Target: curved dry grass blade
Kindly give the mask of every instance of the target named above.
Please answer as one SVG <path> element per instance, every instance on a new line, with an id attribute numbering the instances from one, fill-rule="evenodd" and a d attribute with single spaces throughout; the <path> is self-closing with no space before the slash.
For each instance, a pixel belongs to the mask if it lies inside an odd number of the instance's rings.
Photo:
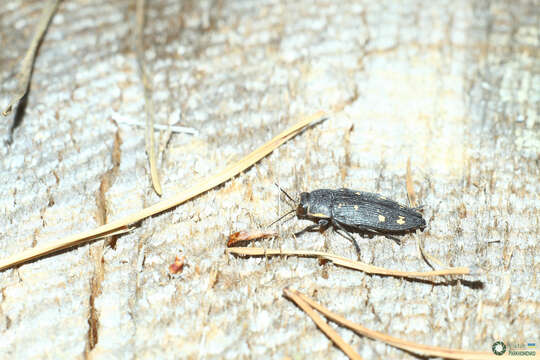
<path id="1" fill-rule="evenodd" d="M 416 195 L 414 190 L 411 172 L 411 163 L 409 157 L 407 161 L 406 178 L 406 186 L 409 203 L 410 207 L 416 208 L 418 206 L 417 203 Z M 425 260 L 428 265 L 433 268 L 428 260 L 430 260 L 438 264 L 442 268 L 449 268 L 449 266 L 445 264 L 441 261 L 435 257 L 425 252 L 423 246 L 422 239 L 416 236 L 417 242 L 417 250 L 421 258 Z"/>
<path id="2" fill-rule="evenodd" d="M 486 352 L 480 352 L 458 349 L 453 349 L 420 344 L 394 337 L 377 331 L 372 330 L 350 321 L 332 312 L 323 306 L 306 296 L 297 291 L 294 291 L 296 295 L 313 308 L 322 313 L 325 317 L 338 324 L 348 328 L 363 336 L 376 340 L 382 341 L 392 346 L 424 356 L 434 356 L 452 359 L 494 359 L 494 354 Z"/>
<path id="3" fill-rule="evenodd" d="M 293 291 L 291 291 L 285 288 L 283 291 L 284 296 L 289 299 L 293 301 L 298 306 L 313 320 L 320 330 L 324 332 L 327 337 L 337 346 L 351 359 L 358 360 L 362 360 L 362 357 L 347 343 L 340 337 L 338 333 L 327 324 L 314 310 Z"/>
<path id="4" fill-rule="evenodd" d="M 419 237 L 417 237 L 417 250 L 419 254 L 419 257 L 425 261 L 429 266 L 433 268 L 433 267 L 429 261 L 431 261 L 435 263 L 442 268 L 449 268 L 449 266 L 444 263 L 440 260 L 434 256 L 429 254 L 430 253 L 425 252 L 423 245 L 423 240 Z"/>
<path id="5" fill-rule="evenodd" d="M 159 196 L 163 194 L 156 162 L 155 142 L 154 131 L 154 106 L 152 98 L 152 86 L 144 66 L 144 48 L 143 33 L 145 17 L 144 11 L 145 7 L 145 0 L 137 0 L 136 5 L 136 55 L 144 90 L 146 121 L 145 138 L 147 155 L 148 157 L 152 184 L 154 189 Z"/>
<path id="6" fill-rule="evenodd" d="M 314 257 L 325 259 L 332 262 L 337 265 L 356 270 L 359 270 L 371 274 L 385 275 L 389 276 L 413 278 L 420 277 L 432 277 L 450 275 L 466 275 L 472 273 L 468 267 L 458 267 L 432 271 L 420 272 L 416 272 L 393 270 L 371 265 L 332 254 L 320 251 L 304 250 L 291 250 L 269 249 L 253 247 L 230 247 L 227 251 L 234 254 L 249 256 L 291 256 Z"/>
<path id="7" fill-rule="evenodd" d="M 265 144 L 235 163 L 231 164 L 221 171 L 203 179 L 189 188 L 138 212 L 112 222 L 87 231 L 29 249 L 4 259 L 0 260 L 0 270 L 38 258 L 57 251 L 88 242 L 107 235 L 126 226 L 174 207 L 221 184 L 245 170 L 266 156 L 278 147 L 302 131 L 309 125 L 322 118 L 325 113 L 320 111 L 310 116 L 306 117 Z"/>
<path id="8" fill-rule="evenodd" d="M 43 10 L 38 24 L 35 29 L 33 38 L 21 64 L 21 68 L 18 74 L 18 83 L 11 100 L 2 113 L 6 117 L 26 94 L 28 90 L 34 62 L 38 47 L 59 4 L 59 0 L 50 0 L 45 6 Z"/>

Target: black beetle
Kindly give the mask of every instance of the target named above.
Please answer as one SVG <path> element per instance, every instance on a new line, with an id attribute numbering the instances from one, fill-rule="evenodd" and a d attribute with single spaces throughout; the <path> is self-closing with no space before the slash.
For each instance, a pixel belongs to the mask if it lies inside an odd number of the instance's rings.
<path id="1" fill-rule="evenodd" d="M 426 223 L 418 208 L 410 208 L 377 194 L 343 188 L 338 190 L 320 189 L 309 192 L 301 192 L 300 201 L 295 209 L 290 212 L 296 211 L 297 218 L 313 221 L 317 223 L 307 227 L 294 235 L 299 235 L 307 231 L 323 231 L 331 225 L 336 232 L 352 241 L 358 253 L 360 253 L 359 246 L 350 232 L 355 232 L 371 238 L 376 235 L 382 235 L 398 242 L 400 241 L 391 235 L 401 235 L 414 232 L 420 228 L 421 232 L 426 227 Z M 294 201 L 285 191 L 281 189 L 290 200 Z"/>

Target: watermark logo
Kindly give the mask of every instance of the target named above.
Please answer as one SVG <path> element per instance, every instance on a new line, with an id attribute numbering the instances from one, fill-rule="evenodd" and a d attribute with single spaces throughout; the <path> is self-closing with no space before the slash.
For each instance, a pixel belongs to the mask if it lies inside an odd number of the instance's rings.
<path id="1" fill-rule="evenodd" d="M 502 341 L 496 341 L 492 346 L 492 350 L 495 355 L 501 356 L 505 354 L 508 349 L 508 356 L 536 356 L 536 343 L 531 342 L 523 343 L 510 343 L 506 344 Z"/>
<path id="2" fill-rule="evenodd" d="M 498 342 L 493 343 L 492 348 L 493 353 L 496 355 L 503 355 L 506 351 L 506 347 L 505 343 L 501 341 L 496 341 Z"/>

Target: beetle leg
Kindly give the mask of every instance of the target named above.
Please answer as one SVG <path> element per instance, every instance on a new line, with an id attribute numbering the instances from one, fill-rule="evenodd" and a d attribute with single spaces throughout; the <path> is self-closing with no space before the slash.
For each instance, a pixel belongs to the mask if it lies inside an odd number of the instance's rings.
<path id="1" fill-rule="evenodd" d="M 298 236 L 306 232 L 314 231 L 314 230 L 319 228 L 319 225 L 317 224 L 313 224 L 308 226 L 302 230 L 293 234 L 296 236 Z"/>
<path id="2" fill-rule="evenodd" d="M 337 233 L 351 241 L 353 244 L 357 253 L 359 259 L 361 254 L 359 246 L 355 238 L 338 222 L 336 221 L 332 223 L 336 226 L 334 228 Z M 344 232 L 342 233 L 341 233 L 338 229 L 342 231 Z"/>
<path id="3" fill-rule="evenodd" d="M 385 234 L 381 234 L 384 236 L 389 239 L 393 240 L 399 245 L 401 245 L 401 240 L 393 236 Z"/>
<path id="4" fill-rule="evenodd" d="M 371 238 L 375 235 L 383 236 L 394 241 L 399 245 L 401 245 L 401 240 L 391 235 L 381 232 L 374 230 L 368 229 L 363 230 L 369 235 L 367 236 L 371 236 Z"/>
<path id="5" fill-rule="evenodd" d="M 372 238 L 376 235 L 383 236 L 394 241 L 399 245 L 401 245 L 401 240 L 395 237 L 372 229 L 366 228 L 362 228 L 361 231 L 361 236 L 364 237 Z"/>
<path id="6" fill-rule="evenodd" d="M 319 219 L 318 223 L 320 231 L 322 231 L 326 230 L 329 226 L 330 224 L 328 220 L 326 219 Z"/>
<path id="7" fill-rule="evenodd" d="M 329 225 L 329 224 L 328 220 L 324 219 L 319 219 L 317 224 L 310 225 L 298 232 L 294 233 L 295 236 L 298 236 L 306 232 L 317 231 L 323 231 L 327 229 Z"/>
<path id="8" fill-rule="evenodd" d="M 371 239 L 372 238 L 376 235 L 383 236 L 394 241 L 399 245 L 401 245 L 401 240 L 391 235 L 386 234 L 372 230 L 370 230 L 366 229 L 365 231 L 364 229 L 366 236 L 367 236 Z"/>

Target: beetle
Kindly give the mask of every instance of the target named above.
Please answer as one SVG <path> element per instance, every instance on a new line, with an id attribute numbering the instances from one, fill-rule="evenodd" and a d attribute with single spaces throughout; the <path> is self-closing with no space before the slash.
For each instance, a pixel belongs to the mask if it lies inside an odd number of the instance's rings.
<path id="1" fill-rule="evenodd" d="M 422 208 L 410 208 L 378 194 L 342 188 L 337 190 L 327 189 L 320 189 L 309 192 L 302 192 L 297 207 L 288 213 L 295 212 L 298 219 L 309 220 L 315 223 L 296 233 L 296 236 L 308 231 L 323 231 L 332 226 L 337 233 L 352 241 L 358 253 L 360 253 L 359 247 L 351 232 L 359 233 L 363 236 L 371 238 L 376 235 L 381 235 L 394 240 L 399 243 L 399 239 L 391 235 L 402 235 L 419 230 L 423 231 L 426 226 L 426 222 L 419 210 Z M 294 201 L 284 190 L 280 188 L 290 200 Z"/>

